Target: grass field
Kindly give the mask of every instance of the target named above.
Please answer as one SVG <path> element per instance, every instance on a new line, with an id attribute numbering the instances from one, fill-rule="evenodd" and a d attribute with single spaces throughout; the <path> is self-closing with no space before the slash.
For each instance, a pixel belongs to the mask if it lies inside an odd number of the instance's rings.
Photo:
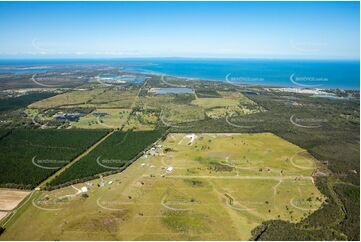
<path id="1" fill-rule="evenodd" d="M 168 104 L 166 108 L 165 106 L 161 115 L 161 119 L 163 123 L 172 125 L 173 124 L 177 125 L 178 124 L 195 121 L 199 120 L 203 120 L 205 118 L 205 114 L 203 109 L 197 106 L 188 105 L 174 104 Z"/>
<path id="2" fill-rule="evenodd" d="M 238 115 L 243 115 L 255 113 L 263 111 L 264 110 L 255 103 L 240 93 L 238 92 L 228 92 L 196 91 L 197 95 L 189 94 L 146 96 L 141 98 L 137 105 L 144 110 L 156 110 L 161 112 L 160 120 L 167 126 L 178 126 L 179 124 L 203 120 L 207 117 L 215 119 L 223 118 L 227 116 Z"/>
<path id="3" fill-rule="evenodd" d="M 193 101 L 192 100 L 192 104 L 208 109 L 209 108 L 219 107 L 238 106 L 239 102 L 240 101 L 236 99 L 218 98 L 199 98 Z"/>
<path id="4" fill-rule="evenodd" d="M 34 187 L 56 170 L 67 163 L 97 140 L 107 133 L 100 130 L 96 131 L 84 130 L 35 130 L 15 129 L 8 135 L 0 140 L 0 166 L 2 167 L 0 171 L 0 185 L 6 187 L 11 186 L 25 188 Z"/>
<path id="5" fill-rule="evenodd" d="M 136 91 L 132 91 L 120 90 L 112 88 L 97 87 L 97 88 L 82 90 L 71 91 L 48 98 L 34 103 L 30 105 L 29 104 L 29 108 L 45 109 L 57 107 L 82 107 L 105 108 L 129 108 L 133 102 L 136 95 Z"/>
<path id="6" fill-rule="evenodd" d="M 80 106 L 84 107 L 105 108 L 124 108 L 129 109 L 135 100 L 137 94 L 137 90 L 122 90 L 114 88 L 110 89 L 106 89 L 88 103 Z"/>
<path id="7" fill-rule="evenodd" d="M 104 128 L 111 129 L 121 128 L 126 122 L 129 115 L 131 111 L 130 109 L 102 109 L 98 108 L 93 112 L 86 115 L 86 116 L 79 118 L 81 119 L 77 122 L 71 122 L 71 126 L 75 128 L 92 129 L 100 129 Z M 102 116 L 104 117 L 99 117 L 94 115 L 94 112 L 107 113 L 108 115 Z"/>
<path id="8" fill-rule="evenodd" d="M 39 192 L 22 214 L 8 223 L 0 240 L 186 240 L 245 240 L 251 238 L 251 230 L 263 221 L 278 218 L 289 221 L 297 222 L 320 207 L 324 199 L 313 183 L 312 173 L 318 166 L 317 161 L 302 149 L 270 133 L 259 134 L 169 134 L 166 140 L 158 144 L 153 155 L 146 153 L 122 173 L 48 192 Z M 89 189 L 86 195 L 78 191 L 83 185 Z"/>
<path id="9" fill-rule="evenodd" d="M 52 108 L 67 105 L 78 105 L 88 103 L 98 95 L 105 91 L 102 89 L 95 89 L 91 90 L 85 90 L 71 91 L 51 97 L 51 98 L 44 99 L 29 105 L 29 108 L 38 108 L 42 109 L 47 108 Z"/>
<path id="10" fill-rule="evenodd" d="M 36 125 L 43 125 L 43 128 L 48 128 L 48 126 L 59 126 L 59 122 L 54 119 L 53 115 L 58 112 L 69 113 L 82 113 L 86 115 L 81 117 L 79 121 L 70 122 L 69 127 L 85 129 L 117 129 L 122 127 L 128 119 L 128 117 L 132 110 L 132 105 L 136 99 L 138 90 L 129 88 L 129 90 L 119 87 L 106 88 L 102 87 L 88 88 L 89 89 L 71 91 L 54 96 L 34 103 L 28 106 L 26 113 L 29 119 Z M 103 112 L 109 114 L 102 116 L 96 117 L 93 112 Z"/>
<path id="11" fill-rule="evenodd" d="M 219 98 L 223 97 L 215 90 L 211 89 L 196 89 L 195 92 L 197 97 L 200 98 Z"/>
<path id="12" fill-rule="evenodd" d="M 94 89 L 84 90 L 70 91 L 32 104 L 28 107 L 27 112 L 29 117 L 35 117 L 45 123 L 52 121 L 53 117 L 42 114 L 42 112 L 51 109 L 62 109 L 62 112 L 67 112 L 66 109 L 86 109 L 92 109 L 98 112 L 106 112 L 110 114 L 101 118 L 97 118 L 89 111 L 87 115 L 83 117 L 77 122 L 72 122 L 71 126 L 77 128 L 88 128 L 92 129 L 113 128 L 111 129 L 119 128 L 125 125 L 125 130 L 133 129 L 136 130 L 154 130 L 159 123 L 161 123 L 166 126 L 178 126 L 186 123 L 204 120 L 207 118 L 218 119 L 230 116 L 240 116 L 259 112 L 263 111 L 262 108 L 239 92 L 219 92 L 207 90 L 198 90 L 193 93 L 183 94 L 178 94 L 156 95 L 151 94 L 143 95 L 137 98 L 137 90 L 130 89 L 128 90 L 119 89 L 114 87 L 110 88 L 99 87 Z M 136 111 L 133 116 L 128 117 L 132 110 Z"/>
<path id="13" fill-rule="evenodd" d="M 143 110 L 160 112 L 160 121 L 166 124 L 171 125 L 176 125 L 182 123 L 193 121 L 201 120 L 205 118 L 204 108 L 191 104 L 191 95 L 187 94 L 179 94 L 177 95 L 165 95 L 151 96 L 141 97 L 137 105 L 137 106 Z"/>
<path id="14" fill-rule="evenodd" d="M 123 129 L 125 131 L 132 129 L 132 130 L 139 131 L 147 131 L 156 129 L 156 127 L 159 122 L 159 113 L 154 111 L 136 111 L 128 120 L 125 125 Z"/>
<path id="15" fill-rule="evenodd" d="M 201 107 L 205 109 L 206 115 L 210 118 L 216 119 L 223 118 L 227 116 L 241 115 L 245 115 L 265 111 L 255 103 L 240 93 L 234 92 L 220 92 L 216 94 L 220 96 L 212 96 L 206 97 L 197 95 L 198 98 L 192 101 L 192 104 Z"/>

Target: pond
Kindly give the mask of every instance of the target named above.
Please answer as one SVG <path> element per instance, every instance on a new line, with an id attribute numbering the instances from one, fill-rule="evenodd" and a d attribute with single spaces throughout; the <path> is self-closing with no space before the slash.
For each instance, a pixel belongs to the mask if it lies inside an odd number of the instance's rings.
<path id="1" fill-rule="evenodd" d="M 192 89 L 190 88 L 186 88 L 180 87 L 182 88 L 152 88 L 148 91 L 157 95 L 174 94 L 179 94 L 192 93 Z"/>

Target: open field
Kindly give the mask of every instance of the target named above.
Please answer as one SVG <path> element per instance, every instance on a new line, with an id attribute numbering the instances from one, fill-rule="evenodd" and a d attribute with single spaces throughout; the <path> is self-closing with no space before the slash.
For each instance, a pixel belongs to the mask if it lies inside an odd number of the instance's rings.
<path id="1" fill-rule="evenodd" d="M 168 104 L 167 107 L 164 107 L 161 117 L 162 122 L 166 124 L 167 125 L 177 124 L 195 121 L 202 120 L 205 118 L 205 114 L 203 109 L 197 106 L 188 105 L 172 104 Z"/>
<path id="2" fill-rule="evenodd" d="M 132 90 L 128 91 L 116 89 L 112 88 L 113 89 L 105 89 L 105 91 L 96 96 L 95 99 L 94 99 L 89 102 L 89 106 L 96 105 L 93 107 L 104 108 L 130 108 L 135 99 L 137 94 L 137 90 Z"/>
<path id="3" fill-rule="evenodd" d="M 29 105 L 29 108 L 36 108 L 41 109 L 52 108 L 67 105 L 73 105 L 71 106 L 85 104 L 89 102 L 102 92 L 104 92 L 104 90 L 100 89 L 93 89 L 91 90 L 83 90 L 71 91 L 51 97 L 51 98 L 44 99 Z"/>
<path id="4" fill-rule="evenodd" d="M 124 125 L 128 118 L 131 111 L 130 109 L 102 109 L 98 108 L 94 112 L 90 113 L 85 116 L 80 118 L 81 119 L 77 122 L 71 122 L 71 126 L 75 128 L 92 129 L 100 129 L 104 128 L 111 129 L 121 128 Z M 104 116 L 96 116 L 95 113 L 106 113 L 106 115 Z"/>
<path id="5" fill-rule="evenodd" d="M 136 91 L 134 90 L 126 91 L 128 90 L 120 90 L 112 88 L 96 87 L 95 89 L 94 87 L 88 89 L 71 91 L 61 94 L 57 95 L 53 97 L 41 100 L 30 105 L 29 104 L 29 108 L 45 109 L 59 107 L 68 107 L 70 108 L 75 106 L 79 107 L 108 108 L 129 108 L 133 102 L 136 95 Z"/>
<path id="6" fill-rule="evenodd" d="M 237 106 L 239 102 L 239 101 L 234 99 L 218 98 L 199 98 L 193 101 L 192 100 L 192 104 L 199 106 L 200 106 L 207 109 L 208 108 L 220 107 Z"/>
<path id="7" fill-rule="evenodd" d="M 160 119 L 165 126 L 176 126 L 183 123 L 192 122 L 203 120 L 207 117 L 217 119 L 235 114 L 242 115 L 256 113 L 264 110 L 255 103 L 240 93 L 238 92 L 220 92 L 202 91 L 204 95 L 184 94 L 174 94 L 150 96 L 141 97 L 140 101 L 137 104 L 139 108 L 146 110 L 156 110 L 161 113 Z"/>
<path id="8" fill-rule="evenodd" d="M 159 122 L 159 112 L 153 111 L 149 111 L 142 110 L 144 111 L 138 111 L 134 112 L 132 116 L 128 119 L 123 129 L 125 131 L 132 129 L 132 130 L 139 131 L 143 131 L 154 130 Z"/>
<path id="9" fill-rule="evenodd" d="M 169 134 L 166 140 L 161 142 L 121 173 L 88 182 L 67 187 L 49 192 L 39 192 L 20 216 L 8 223 L 5 232 L 1 237 L 2 240 L 167 240 L 245 240 L 251 238 L 251 230 L 264 221 L 277 218 L 288 221 L 297 222 L 317 210 L 325 200 L 314 184 L 312 174 L 319 165 L 315 159 L 302 149 L 270 133 L 254 134 Z M 85 185 L 89 191 L 84 193 L 79 190 Z"/>
<path id="10" fill-rule="evenodd" d="M 198 98 L 219 98 L 223 97 L 216 91 L 211 89 L 197 89 L 196 88 L 195 93 Z"/>
<path id="11" fill-rule="evenodd" d="M 24 191 L 15 190 L 5 189 L 0 189 L 0 210 L 11 210 L 15 208 L 30 192 Z"/>
<path id="12" fill-rule="evenodd" d="M 359 99 L 341 100 L 336 100 L 325 98 L 316 98 L 309 95 L 290 93 L 273 93 L 261 88 L 255 93 L 246 93 L 247 97 L 268 111 L 248 115 L 227 117 L 231 124 L 227 123 L 227 119 L 209 119 L 191 123 L 186 127 L 172 127 L 170 132 L 247 132 L 251 133 L 268 132 L 274 133 L 286 140 L 303 148 L 327 166 L 329 177 L 315 177 L 315 183 L 317 187 L 328 199 L 328 205 L 317 211 L 308 218 L 297 224 L 274 220 L 267 222 L 255 231 L 254 238 L 259 236 L 260 240 L 326 240 L 359 238 L 359 221 L 354 220 L 355 215 L 359 214 L 360 200 L 351 198 L 345 195 L 345 191 L 339 196 L 335 194 L 337 180 L 350 184 L 346 186 L 341 186 L 340 190 L 359 190 L 360 173 L 359 114 Z M 300 125 L 309 125 L 312 120 L 316 121 L 317 128 L 305 128 L 297 126 L 290 121 L 293 114 L 296 119 L 303 120 Z M 353 117 L 346 120 L 344 116 Z"/>
<path id="13" fill-rule="evenodd" d="M 138 108 L 143 110 L 150 111 L 155 111 L 161 114 L 159 118 L 162 123 L 171 125 L 183 123 L 193 121 L 201 120 L 205 118 L 205 114 L 203 108 L 197 106 L 190 103 L 194 97 L 189 94 L 169 94 L 165 95 L 161 95 L 141 97 L 137 104 Z"/>
<path id="14" fill-rule="evenodd" d="M 226 92 L 222 91 L 218 92 L 209 90 L 198 91 L 199 96 L 192 93 L 156 95 L 148 93 L 137 98 L 137 91 L 136 87 L 92 87 L 87 89 L 71 91 L 49 98 L 31 104 L 26 111 L 30 119 L 40 120 L 36 123 L 58 126 L 54 121 L 53 117 L 45 114 L 44 112 L 60 110 L 65 113 L 73 112 L 77 109 L 87 109 L 86 115 L 80 118 L 79 122 L 73 122 L 69 125 L 76 128 L 89 128 L 93 129 L 110 128 L 120 128 L 125 123 L 125 130 L 131 129 L 140 130 L 154 130 L 159 122 L 166 126 L 176 126 L 184 123 L 200 121 L 209 118 L 216 119 L 223 118 L 227 116 L 251 114 L 263 111 L 261 107 L 240 93 L 230 91 Z M 104 112 L 111 114 L 101 118 L 95 117 L 91 112 Z M 131 113 L 133 108 L 136 112 L 130 117 L 123 113 L 119 115 L 118 111 L 123 112 Z"/>
<path id="15" fill-rule="evenodd" d="M 87 149 L 93 143 L 106 134 L 106 131 L 76 130 L 36 130 L 14 129 L 11 133 L 0 140 L 0 148 L 2 152 L 0 154 L 0 166 L 2 167 L 0 173 L 0 185 L 6 187 L 30 188 L 35 186 L 51 174 L 56 170 L 63 166 L 80 153 Z"/>
<path id="16" fill-rule="evenodd" d="M 25 112 L 29 121 L 34 125 L 38 127 L 47 128 L 61 127 L 66 128 L 97 129 L 115 129 L 122 128 L 132 110 L 132 106 L 135 101 L 138 93 L 132 88 L 127 89 L 118 87 L 107 88 L 103 87 L 95 87 L 87 89 L 72 91 L 60 94 L 59 95 L 36 102 L 28 106 Z M 79 121 L 65 122 L 59 121 L 53 116 L 58 113 L 71 113 L 80 114 L 81 116 Z M 105 115 L 98 115 L 95 113 L 105 113 Z"/>

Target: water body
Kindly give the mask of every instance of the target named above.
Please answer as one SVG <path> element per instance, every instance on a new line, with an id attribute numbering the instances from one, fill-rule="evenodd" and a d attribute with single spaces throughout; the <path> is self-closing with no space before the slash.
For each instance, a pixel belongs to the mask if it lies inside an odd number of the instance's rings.
<path id="1" fill-rule="evenodd" d="M 18 74 L 25 73 L 44 73 L 48 71 L 56 70 L 60 70 L 61 68 L 54 67 L 48 66 L 39 66 L 21 67 L 15 67 L 11 66 L 7 67 L 1 67 L 1 64 L 0 67 L 0 73 L 20 73 Z"/>
<path id="2" fill-rule="evenodd" d="M 158 95 L 173 94 L 177 94 L 192 93 L 192 89 L 190 88 L 152 88 L 151 92 L 153 92 Z"/>
<path id="3" fill-rule="evenodd" d="M 130 67 L 129 69 L 138 71 L 194 78 L 223 81 L 227 82 L 273 86 L 295 87 L 322 88 L 360 89 L 360 65 L 359 61 L 333 61 L 299 60 L 229 60 L 181 59 L 179 60 L 158 60 L 152 61 L 153 65 L 148 65 L 141 67 Z"/>
<path id="4" fill-rule="evenodd" d="M 353 97 L 340 97 L 335 95 L 327 94 L 314 94 L 316 95 L 312 95 L 311 97 L 324 98 L 339 100 L 347 100 L 345 99 L 349 100 L 356 99 Z"/>
<path id="5" fill-rule="evenodd" d="M 101 78 L 103 78 L 106 83 L 110 83 L 119 81 L 130 82 L 136 83 L 140 83 L 144 82 L 144 80 L 148 77 L 144 76 L 126 75 L 120 75 L 122 76 L 116 75 L 102 75 L 98 77 Z"/>
<path id="6" fill-rule="evenodd" d="M 244 84 L 251 84 L 271 86 L 296 87 L 325 88 L 360 89 L 360 62 L 347 60 L 298 60 L 246 59 L 201 59 L 171 58 L 154 58 L 140 59 L 135 58 L 131 59 L 77 59 L 25 60 L 0 60 L 0 72 L 3 72 L 5 65 L 27 65 L 32 67 L 37 66 L 69 64 L 107 64 L 124 68 L 129 71 L 162 74 L 198 79 L 213 80 Z M 24 71 L 36 72 L 45 70 L 28 69 Z"/>

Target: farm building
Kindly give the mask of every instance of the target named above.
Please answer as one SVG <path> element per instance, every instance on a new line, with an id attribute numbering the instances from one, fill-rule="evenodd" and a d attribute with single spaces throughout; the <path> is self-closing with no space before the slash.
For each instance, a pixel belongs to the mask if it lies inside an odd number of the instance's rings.
<path id="1" fill-rule="evenodd" d="M 92 114 L 95 116 L 99 117 L 103 117 L 109 115 L 109 113 L 105 112 L 93 112 Z"/>
<path id="2" fill-rule="evenodd" d="M 77 113 L 72 113 L 68 114 L 60 114 L 54 115 L 54 118 L 59 121 L 79 121 L 79 120 L 81 116 L 81 114 Z"/>

